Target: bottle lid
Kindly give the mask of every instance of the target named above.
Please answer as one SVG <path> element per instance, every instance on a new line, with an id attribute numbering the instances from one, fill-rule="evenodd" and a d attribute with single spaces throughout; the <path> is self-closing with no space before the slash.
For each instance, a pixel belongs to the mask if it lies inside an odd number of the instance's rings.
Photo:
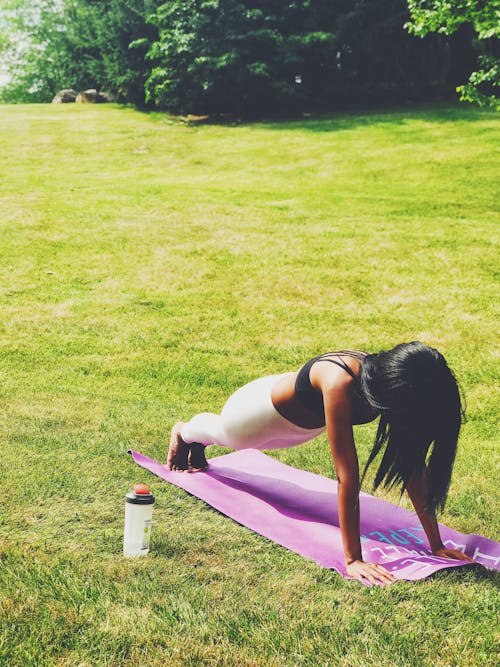
<path id="1" fill-rule="evenodd" d="M 143 505 L 153 504 L 155 499 L 153 494 L 149 490 L 148 486 L 144 484 L 134 484 L 132 487 L 133 490 L 128 492 L 126 495 L 126 501 L 127 503 Z"/>
<path id="2" fill-rule="evenodd" d="M 135 484 L 131 486 L 135 494 L 141 495 L 144 494 L 149 494 L 150 492 L 148 486 L 144 484 Z"/>

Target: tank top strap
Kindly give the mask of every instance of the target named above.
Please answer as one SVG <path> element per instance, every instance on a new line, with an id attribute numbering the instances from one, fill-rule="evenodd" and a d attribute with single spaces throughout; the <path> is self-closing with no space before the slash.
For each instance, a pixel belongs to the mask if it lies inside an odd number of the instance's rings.
<path id="1" fill-rule="evenodd" d="M 326 361 L 334 364 L 341 368 L 349 374 L 353 379 L 357 379 L 357 375 L 348 365 L 342 358 L 338 359 L 339 360 L 330 358 L 330 355 L 340 356 L 344 354 L 347 356 L 355 356 L 348 353 L 340 353 L 326 353 L 317 357 L 316 357 L 314 361 Z"/>

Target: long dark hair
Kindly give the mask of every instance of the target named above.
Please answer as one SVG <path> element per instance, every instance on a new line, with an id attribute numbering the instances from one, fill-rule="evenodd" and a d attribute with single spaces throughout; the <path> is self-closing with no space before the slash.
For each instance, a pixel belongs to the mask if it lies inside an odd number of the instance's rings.
<path id="1" fill-rule="evenodd" d="M 374 489 L 382 483 L 386 487 L 400 486 L 403 493 L 413 474 L 422 470 L 431 446 L 432 450 L 427 462 L 428 472 L 428 491 L 425 508 L 431 512 L 444 508 L 447 497 L 463 413 L 462 404 L 458 384 L 443 355 L 435 349 L 415 341 L 398 345 L 389 351 L 366 355 L 361 363 L 360 376 L 360 389 L 367 402 L 382 413 L 374 443 L 363 473 L 363 480 L 368 468 L 385 444 L 385 449 L 374 482 Z"/>

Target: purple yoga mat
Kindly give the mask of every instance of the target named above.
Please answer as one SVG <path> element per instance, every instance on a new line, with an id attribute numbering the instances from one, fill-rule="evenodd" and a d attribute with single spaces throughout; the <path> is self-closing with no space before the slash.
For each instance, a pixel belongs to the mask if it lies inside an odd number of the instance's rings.
<path id="1" fill-rule="evenodd" d="M 136 463 L 163 479 L 187 491 L 239 523 L 285 547 L 315 561 L 322 567 L 336 569 L 343 577 L 348 577 L 345 569 L 337 509 L 337 481 L 286 465 L 256 450 L 248 449 L 210 459 L 208 472 L 183 473 L 168 471 L 166 466 L 137 452 L 130 452 Z M 382 564 L 398 579 L 415 580 L 427 577 L 440 569 L 468 565 L 462 561 L 440 558 L 432 555 L 422 528 L 414 513 L 362 492 L 360 496 L 361 527 L 363 556 L 366 560 Z M 488 568 L 500 569 L 500 544 L 478 535 L 464 535 L 440 524 L 441 534 L 445 546 L 461 550 Z"/>

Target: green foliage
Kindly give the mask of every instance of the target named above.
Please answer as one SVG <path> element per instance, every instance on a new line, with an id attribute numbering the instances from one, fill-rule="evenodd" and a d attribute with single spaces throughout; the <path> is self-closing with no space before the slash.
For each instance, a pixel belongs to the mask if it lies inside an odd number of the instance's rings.
<path id="1" fill-rule="evenodd" d="M 254 6 L 265 3 L 247 3 L 236 0 L 175 0 L 161 5 L 151 20 L 158 28 L 159 38 L 151 47 L 149 57 L 158 63 L 153 69 L 147 84 L 147 96 L 158 106 L 181 110 L 193 109 L 198 110 L 224 109 L 228 111 L 272 107 L 284 99 L 291 101 L 300 96 L 300 90 L 293 80 L 301 62 L 299 52 L 303 45 L 300 39 L 301 35 L 287 33 L 305 11 L 306 2 L 289 3 L 282 16 L 278 16 L 272 2 L 266 7 Z"/>
<path id="2" fill-rule="evenodd" d="M 479 69 L 471 74 L 469 82 L 457 88 L 461 100 L 496 109 L 500 109 L 500 103 L 498 98 L 494 93 L 494 89 L 500 87 L 500 60 L 495 54 L 498 50 L 498 43 L 494 43 L 500 36 L 500 3 L 496 0 L 407 0 L 411 16 L 411 22 L 407 23 L 407 27 L 414 35 L 423 36 L 431 32 L 443 33 L 449 35 L 455 32 L 464 24 L 471 24 L 474 28 L 478 40 L 482 42 L 483 53 L 479 57 Z"/>
<path id="3" fill-rule="evenodd" d="M 6 30 L 11 31 L 10 46 L 4 49 L 4 59 L 11 78 L 10 83 L 0 91 L 2 100 L 6 102 L 33 102 L 49 100 L 58 89 L 70 87 L 80 89 L 99 86 L 103 75 L 102 63 L 98 55 L 96 35 L 92 6 L 76 1 L 57 3 L 46 0 L 22 0 L 12 5 L 12 10 L 6 18 Z"/>
<path id="4" fill-rule="evenodd" d="M 447 60 L 448 44 L 445 39 L 433 37 L 425 42 L 417 42 L 408 38 L 404 25 L 408 15 L 405 3 L 398 0 L 359 0 L 355 2 L 346 2 L 342 12 L 336 18 L 336 30 L 341 45 L 339 57 L 339 67 L 345 82 L 359 86 L 365 86 L 367 91 L 374 90 L 378 85 L 389 89 L 396 86 L 428 85 L 432 82 L 439 82 L 444 90 L 446 86 L 446 67 L 442 62 Z"/>
<path id="5" fill-rule="evenodd" d="M 116 95 L 119 100 L 141 105 L 145 103 L 145 82 L 151 71 L 150 63 L 145 59 L 149 43 L 155 38 L 156 32 L 152 25 L 147 23 L 147 19 L 156 9 L 161 0 L 109 0 L 102 3 L 95 3 L 95 20 L 99 52 L 103 65 L 102 86 Z"/>
<path id="6" fill-rule="evenodd" d="M 146 24 L 146 18 L 159 4 L 153 0 L 112 0 L 102 3 L 91 0 L 63 0 L 55 3 L 49 0 L 18 0 L 2 4 L 4 16 L 3 28 L 0 32 L 0 54 L 12 81 L 0 91 L 1 99 L 7 102 L 24 102 L 49 101 L 56 92 L 64 87 L 79 90 L 90 88 L 105 89 L 115 94 L 120 100 L 144 104 L 144 83 L 151 70 L 145 59 L 148 39 L 152 38 L 152 28 Z M 135 48 L 130 48 L 131 42 L 135 42 Z"/>
<path id="7" fill-rule="evenodd" d="M 72 87 L 79 90 L 91 87 L 114 93 L 119 101 L 150 105 L 182 112 L 287 111 L 337 108 L 350 103 L 377 105 L 443 94 L 462 79 L 449 76 L 453 39 L 446 36 L 464 18 L 452 16 L 441 35 L 430 35 L 421 40 L 412 40 L 403 27 L 409 16 L 405 0 L 269 0 L 63 0 L 0 0 L 0 69 L 8 69 L 11 83 L 0 90 L 2 101 L 49 101 L 60 88 Z M 490 67 L 480 74 L 483 88 L 496 70 Z M 487 35 L 491 29 L 484 20 L 480 25 L 480 35 Z M 425 34 L 420 22 L 416 31 Z"/>
<path id="8" fill-rule="evenodd" d="M 47 101 L 58 89 L 73 87 L 78 88 L 94 86 L 99 79 L 99 63 L 92 55 L 95 39 L 92 23 L 85 8 L 75 3 L 54 3 L 49 0 L 21 1 L 11 4 L 11 10 L 5 21 L 5 29 L 12 32 L 10 47 L 4 48 L 4 59 L 11 78 L 10 84 L 1 90 L 2 100 L 8 102 L 19 102 L 23 101 L 38 102 Z"/>
<path id="9" fill-rule="evenodd" d="M 352 98 L 353 90 L 359 89 L 358 99 L 370 102 L 374 91 L 402 89 L 435 81 L 444 82 L 447 75 L 442 66 L 446 45 L 443 40 L 433 39 L 417 46 L 405 33 L 403 25 L 408 16 L 405 3 L 400 0 L 341 2 L 277 1 L 271 2 L 248 0 L 170 0 L 160 6 L 150 19 L 158 29 L 158 38 L 152 45 L 148 55 L 155 63 L 146 85 L 148 98 L 158 106 L 180 111 L 288 110 L 305 106 L 330 108 Z M 386 95 L 378 98 L 386 103 Z"/>
<path id="10" fill-rule="evenodd" d="M 485 107 L 500 110 L 500 99 L 494 94 L 487 95 L 481 91 L 481 85 L 486 84 L 491 88 L 498 88 L 500 85 L 500 59 L 486 56 L 481 56 L 479 59 L 480 69 L 472 73 L 468 83 L 457 87 L 457 92 L 460 92 L 460 101 L 467 101 Z"/>
<path id="11" fill-rule="evenodd" d="M 408 6 L 411 16 L 411 21 L 408 25 L 410 31 L 417 35 L 423 36 L 431 32 L 441 32 L 447 34 L 453 34 L 464 22 L 473 24 L 480 40 L 500 36 L 500 3 L 496 0 L 408 0 Z"/>

